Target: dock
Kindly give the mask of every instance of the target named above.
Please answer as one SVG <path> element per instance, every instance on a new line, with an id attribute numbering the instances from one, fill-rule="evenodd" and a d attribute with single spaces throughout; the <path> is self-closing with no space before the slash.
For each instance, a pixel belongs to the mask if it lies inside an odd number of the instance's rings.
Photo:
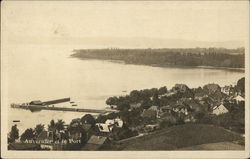
<path id="1" fill-rule="evenodd" d="M 59 107 L 50 106 L 46 105 L 48 106 L 34 105 L 29 105 L 15 104 L 11 104 L 11 108 L 22 109 L 31 110 L 29 111 L 35 112 L 43 110 L 60 111 L 78 112 L 91 113 L 98 113 L 102 114 L 107 113 L 116 112 L 116 110 L 103 110 L 91 109 L 75 108 Z"/>

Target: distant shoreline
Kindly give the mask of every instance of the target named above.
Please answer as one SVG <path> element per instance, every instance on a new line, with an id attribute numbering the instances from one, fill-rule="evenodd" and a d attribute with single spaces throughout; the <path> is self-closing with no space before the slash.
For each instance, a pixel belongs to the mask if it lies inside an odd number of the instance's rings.
<path id="1" fill-rule="evenodd" d="M 166 48 L 162 49 L 85 49 L 73 50 L 73 54 L 70 56 L 82 59 L 92 59 L 112 61 L 113 62 L 126 64 L 143 65 L 160 67 L 177 68 L 193 68 L 216 69 L 222 69 L 232 71 L 244 71 L 245 66 L 244 62 L 245 56 L 244 54 L 245 52 L 244 48 L 233 49 L 219 48 L 184 48 L 186 49 L 175 48 L 173 49 Z"/>
<path id="2" fill-rule="evenodd" d="M 154 67 L 169 68 L 180 68 L 187 69 L 194 68 L 211 69 L 224 70 L 236 72 L 245 72 L 245 68 L 238 68 L 224 67 L 208 66 L 188 66 L 174 65 L 154 64 L 150 64 L 134 63 L 129 63 L 122 60 L 114 60 L 93 58 L 83 57 L 79 57 L 69 56 L 72 58 L 77 58 L 83 60 L 95 60 L 106 61 L 120 64 L 137 65 L 141 65 Z"/>

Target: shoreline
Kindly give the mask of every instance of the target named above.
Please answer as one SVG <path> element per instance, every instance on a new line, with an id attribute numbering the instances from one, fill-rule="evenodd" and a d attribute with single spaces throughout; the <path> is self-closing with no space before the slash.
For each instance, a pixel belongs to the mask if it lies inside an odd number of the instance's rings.
<path id="1" fill-rule="evenodd" d="M 226 67 L 210 66 L 206 66 L 202 65 L 198 66 L 192 66 L 176 65 L 160 64 L 151 64 L 135 63 L 130 63 L 123 60 L 116 60 L 104 59 L 96 58 L 80 57 L 76 57 L 71 55 L 70 58 L 77 58 L 83 60 L 98 60 L 111 62 L 120 64 L 124 64 L 141 65 L 154 67 L 169 68 L 182 68 L 184 69 L 195 68 L 199 69 L 197 68 L 208 69 L 213 69 L 224 70 L 238 72 L 245 72 L 245 68 L 238 68 Z"/>

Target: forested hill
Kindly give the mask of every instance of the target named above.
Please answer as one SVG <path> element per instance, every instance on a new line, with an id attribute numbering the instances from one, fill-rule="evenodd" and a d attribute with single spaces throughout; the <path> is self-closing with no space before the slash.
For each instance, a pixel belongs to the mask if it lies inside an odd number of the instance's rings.
<path id="1" fill-rule="evenodd" d="M 198 48 L 176 49 L 169 49 L 165 48 L 163 49 L 86 49 L 74 50 L 74 54 L 71 55 L 72 57 L 83 58 L 107 60 L 115 60 L 124 61 L 125 63 L 136 64 L 152 65 L 163 66 L 207 66 L 218 67 L 241 68 L 245 68 L 244 59 L 244 55 L 245 49 L 243 48 L 232 49 L 218 48 Z"/>

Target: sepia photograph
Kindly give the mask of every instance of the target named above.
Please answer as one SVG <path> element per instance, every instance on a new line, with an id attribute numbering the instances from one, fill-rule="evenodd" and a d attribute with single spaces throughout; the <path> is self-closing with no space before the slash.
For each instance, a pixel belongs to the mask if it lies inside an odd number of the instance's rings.
<path id="1" fill-rule="evenodd" d="M 203 157 L 220 158 L 249 158 L 249 1 L 70 1 L 2 1 L 1 6 L 1 149 L 3 158 L 52 158 L 72 158 L 76 157 L 83 158 L 91 157 L 102 158 L 172 158 L 200 158 L 199 154 L 205 153 Z"/>

